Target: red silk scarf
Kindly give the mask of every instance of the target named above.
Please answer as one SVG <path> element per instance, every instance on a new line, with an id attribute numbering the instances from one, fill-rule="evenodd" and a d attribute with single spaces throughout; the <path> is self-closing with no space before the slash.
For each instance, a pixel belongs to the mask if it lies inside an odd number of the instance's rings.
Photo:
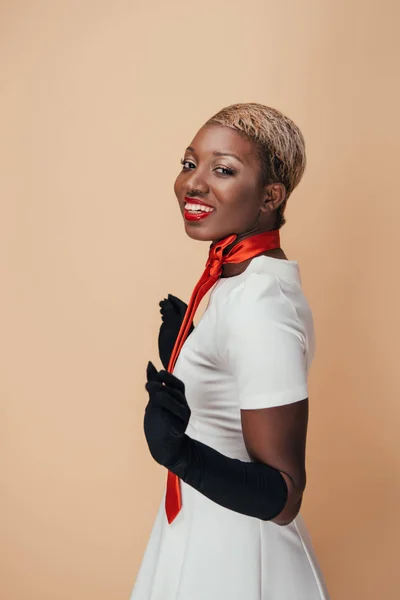
<path id="1" fill-rule="evenodd" d="M 195 287 L 190 298 L 188 306 L 171 355 L 167 370 L 172 373 L 179 354 L 186 339 L 196 311 L 203 297 L 222 275 L 222 265 L 226 263 L 240 263 L 272 249 L 280 248 L 280 237 L 278 229 L 251 236 L 235 244 L 234 243 L 238 236 L 233 234 L 211 245 L 204 272 Z M 178 514 L 182 506 L 180 484 L 180 478 L 168 470 L 165 506 L 168 523 L 172 522 Z M 230 245 L 232 246 L 224 255 L 224 252 Z"/>

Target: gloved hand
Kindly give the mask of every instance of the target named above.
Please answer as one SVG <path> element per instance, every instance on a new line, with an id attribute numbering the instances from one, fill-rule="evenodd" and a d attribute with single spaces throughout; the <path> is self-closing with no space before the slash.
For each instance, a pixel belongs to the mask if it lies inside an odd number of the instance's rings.
<path id="1" fill-rule="evenodd" d="M 190 437 L 185 433 L 191 413 L 190 408 L 186 400 L 184 383 L 174 375 L 166 371 L 158 371 L 150 361 L 147 367 L 147 382 L 145 387 L 149 394 L 149 401 L 146 407 L 144 421 L 144 429 L 150 452 L 156 461 L 174 473 L 189 485 L 216 503 L 237 512 L 264 520 L 270 520 L 279 514 L 285 505 L 288 495 L 288 490 L 285 480 L 278 470 L 264 463 L 246 462 L 228 457 L 203 443 Z"/>
<path id="2" fill-rule="evenodd" d="M 162 316 L 162 323 L 159 332 L 158 341 L 159 355 L 164 368 L 167 369 L 174 345 L 180 329 L 188 305 L 178 298 L 168 293 L 168 298 L 159 302 L 160 312 Z M 189 330 L 189 334 L 193 331 L 194 327 L 192 324 Z"/>
<path id="3" fill-rule="evenodd" d="M 179 468 L 180 474 L 182 466 L 186 465 L 187 458 L 184 447 L 184 434 L 188 424 L 191 412 L 185 397 L 185 387 L 183 382 L 167 371 L 158 371 L 149 360 L 147 368 L 147 382 L 145 386 L 149 394 L 149 401 L 145 409 L 144 424 L 144 430 L 150 452 L 155 461 L 171 470 Z"/>

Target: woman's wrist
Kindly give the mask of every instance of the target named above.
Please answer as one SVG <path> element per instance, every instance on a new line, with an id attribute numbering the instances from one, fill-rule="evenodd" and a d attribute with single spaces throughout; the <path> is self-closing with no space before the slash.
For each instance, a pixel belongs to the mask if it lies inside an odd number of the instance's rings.
<path id="1" fill-rule="evenodd" d="M 168 470 L 175 474 L 181 479 L 185 482 L 191 464 L 193 461 L 193 442 L 192 438 L 185 433 L 182 436 L 182 441 L 178 451 L 176 455 L 169 465 L 167 466 Z"/>

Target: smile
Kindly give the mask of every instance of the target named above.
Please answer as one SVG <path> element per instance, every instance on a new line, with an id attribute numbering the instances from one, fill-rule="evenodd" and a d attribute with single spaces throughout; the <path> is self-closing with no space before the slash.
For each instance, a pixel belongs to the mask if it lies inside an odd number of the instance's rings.
<path id="1" fill-rule="evenodd" d="M 209 206 L 203 204 L 199 204 L 195 201 L 190 202 L 186 201 L 184 208 L 184 215 L 185 219 L 191 221 L 203 219 L 209 216 L 215 209 Z"/>
<path id="2" fill-rule="evenodd" d="M 205 205 L 201 205 L 196 203 L 192 203 L 186 202 L 185 205 L 185 210 L 195 213 L 200 211 L 205 212 L 211 212 L 215 209 L 213 208 Z"/>

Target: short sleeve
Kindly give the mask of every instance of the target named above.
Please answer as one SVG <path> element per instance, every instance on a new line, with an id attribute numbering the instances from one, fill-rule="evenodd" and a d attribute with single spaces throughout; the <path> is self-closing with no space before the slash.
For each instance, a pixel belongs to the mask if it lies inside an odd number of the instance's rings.
<path id="1" fill-rule="evenodd" d="M 222 316 L 224 323 L 224 345 L 223 354 L 236 387 L 240 408 L 245 409 L 267 408 L 296 402 L 308 397 L 306 344 L 305 331 L 292 302 L 283 292 L 277 278 L 269 273 L 252 273 L 245 281 L 231 291 L 225 299 L 224 312 Z"/>

